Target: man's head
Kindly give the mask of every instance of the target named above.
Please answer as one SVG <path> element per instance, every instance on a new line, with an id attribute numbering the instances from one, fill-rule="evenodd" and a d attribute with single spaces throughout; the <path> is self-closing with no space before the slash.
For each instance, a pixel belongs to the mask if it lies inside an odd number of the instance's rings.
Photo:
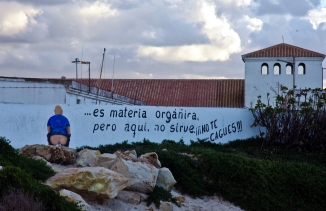
<path id="1" fill-rule="evenodd" d="M 57 114 L 62 114 L 63 112 L 62 108 L 60 107 L 62 106 L 57 105 L 55 108 L 54 113 Z"/>

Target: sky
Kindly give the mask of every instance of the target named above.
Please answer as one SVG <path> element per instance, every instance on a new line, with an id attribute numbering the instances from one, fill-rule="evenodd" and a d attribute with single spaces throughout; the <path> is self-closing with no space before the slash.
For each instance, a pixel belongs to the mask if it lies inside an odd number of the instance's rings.
<path id="1" fill-rule="evenodd" d="M 241 55 L 284 42 L 293 45 L 326 54 L 326 0 L 139 0 L 0 0 L 0 76 L 13 77 L 58 78 L 64 76 L 68 78 L 88 78 L 88 64 L 78 64 L 76 74 L 76 64 L 71 62 L 76 59 L 90 62 L 91 78 L 99 78 L 103 60 L 103 65 L 101 78 L 137 79 L 205 79 L 244 78 L 244 63 L 241 59 Z M 326 58 L 322 66 L 326 67 Z M 324 73 L 326 79 L 326 68 Z"/>

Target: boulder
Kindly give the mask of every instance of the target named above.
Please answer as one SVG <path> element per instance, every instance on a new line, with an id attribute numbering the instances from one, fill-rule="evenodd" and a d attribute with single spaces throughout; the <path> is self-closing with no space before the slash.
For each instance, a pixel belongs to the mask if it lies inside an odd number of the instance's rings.
<path id="1" fill-rule="evenodd" d="M 159 210 L 162 211 L 172 211 L 173 210 L 172 203 L 170 202 L 166 202 L 160 201 L 160 203 Z"/>
<path id="2" fill-rule="evenodd" d="M 121 158 L 119 158 L 111 168 L 111 170 L 121 174 L 128 178 L 129 180 L 126 188 L 124 189 L 126 190 L 144 193 L 152 192 L 155 186 L 157 178 L 158 173 L 158 169 L 152 165 L 149 164 L 144 162 L 136 162 L 129 160 L 125 160 Z"/>
<path id="3" fill-rule="evenodd" d="M 118 157 L 114 154 L 106 153 L 104 153 L 98 156 L 98 166 L 103 167 L 110 169 L 115 162 L 116 162 L 117 158 Z"/>
<path id="4" fill-rule="evenodd" d="M 94 210 L 92 208 L 80 195 L 68 190 L 64 189 L 63 189 L 59 191 L 59 193 L 62 197 L 63 195 L 67 201 L 76 203 L 77 204 L 81 205 L 83 210 L 86 211 L 90 211 Z"/>
<path id="5" fill-rule="evenodd" d="M 144 154 L 139 157 L 138 160 L 144 161 L 144 159 L 146 160 L 156 167 L 159 168 L 161 167 L 161 164 L 159 160 L 158 159 L 158 155 L 154 152 L 150 152 L 145 154 Z"/>
<path id="6" fill-rule="evenodd" d="M 76 162 L 78 167 L 94 167 L 98 165 L 98 159 L 101 154 L 99 150 L 92 150 L 85 148 L 87 149 L 84 149 L 79 152 L 78 153 L 78 157 Z"/>
<path id="7" fill-rule="evenodd" d="M 115 152 L 115 155 L 119 158 L 126 160 L 131 160 L 135 161 L 136 159 L 135 160 L 133 155 L 131 155 L 131 156 L 126 154 L 120 150 L 119 150 Z"/>
<path id="8" fill-rule="evenodd" d="M 66 189 L 74 192 L 81 195 L 86 201 L 102 204 L 111 198 L 115 198 L 119 191 L 120 191 L 126 187 L 128 183 L 128 178 L 120 174 L 105 168 L 101 167 L 84 167 L 82 168 L 68 168 L 63 170 L 47 180 L 45 184 L 57 190 Z"/>
<path id="9" fill-rule="evenodd" d="M 120 191 L 116 197 L 118 199 L 122 201 L 130 204 L 134 204 L 137 205 L 141 203 L 142 196 L 141 194 L 136 192 L 127 191 L 121 190 L 123 191 Z"/>
<path id="10" fill-rule="evenodd" d="M 125 154 L 129 156 L 135 160 L 137 159 L 137 152 L 134 150 L 126 150 L 128 151 L 124 151 L 124 155 Z"/>
<path id="11" fill-rule="evenodd" d="M 184 196 L 175 196 L 172 198 L 176 199 L 179 204 L 184 203 L 186 199 Z"/>
<path id="12" fill-rule="evenodd" d="M 157 186 L 164 188 L 166 190 L 170 190 L 177 182 L 174 178 L 171 172 L 168 168 L 164 167 L 160 169 L 159 168 L 158 176 L 157 180 L 156 185 Z"/>
<path id="13" fill-rule="evenodd" d="M 52 168 L 52 167 L 51 163 L 46 160 L 42 157 L 38 156 L 34 156 L 33 159 L 37 160 L 41 160 L 45 162 L 47 166 Z"/>
<path id="14" fill-rule="evenodd" d="M 36 144 L 34 145 L 27 145 L 20 149 L 20 152 L 25 155 L 32 157 L 37 156 L 39 156 L 43 158 L 47 161 L 51 163 L 55 163 L 64 165 L 73 164 L 76 162 L 77 153 L 76 149 L 74 149 L 62 146 L 58 146 L 46 145 Z"/>

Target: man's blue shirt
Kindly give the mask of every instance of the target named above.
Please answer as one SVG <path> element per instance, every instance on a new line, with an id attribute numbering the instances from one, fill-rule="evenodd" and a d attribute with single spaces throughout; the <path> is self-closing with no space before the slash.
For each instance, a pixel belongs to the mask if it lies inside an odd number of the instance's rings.
<path id="1" fill-rule="evenodd" d="M 57 115 L 53 115 L 48 121 L 47 126 L 50 126 L 50 135 L 56 134 L 67 135 L 67 126 L 70 126 L 70 124 L 67 118 L 64 116 L 60 114 L 55 114 Z"/>

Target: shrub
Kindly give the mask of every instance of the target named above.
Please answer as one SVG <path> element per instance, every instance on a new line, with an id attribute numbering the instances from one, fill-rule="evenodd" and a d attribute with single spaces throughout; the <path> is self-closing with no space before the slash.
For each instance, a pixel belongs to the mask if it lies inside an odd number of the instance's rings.
<path id="1" fill-rule="evenodd" d="M 10 141 L 8 140 L 4 137 L 0 137 L 0 160 L 10 159 L 11 158 L 16 156 L 17 154 L 17 150 L 16 150 L 10 145 Z"/>
<path id="2" fill-rule="evenodd" d="M 48 167 L 44 161 L 40 160 L 36 160 L 30 157 L 18 153 L 18 151 L 16 150 L 9 144 L 10 142 L 4 138 L 0 138 L 0 165 L 3 166 L 14 166 L 18 167 L 22 170 L 31 175 L 34 179 L 44 181 L 55 174 L 55 173 L 52 168 Z"/>
<path id="3" fill-rule="evenodd" d="M 13 188 L 22 190 L 26 195 L 33 196 L 35 201 L 42 202 L 46 210 L 57 211 L 73 211 L 75 210 L 78 211 L 82 209 L 74 203 L 69 202 L 65 200 L 65 198 L 61 196 L 57 193 L 51 188 L 47 186 L 43 185 L 36 180 L 29 174 L 17 167 L 7 166 L 0 171 L 0 198 L 4 198 L 7 191 Z"/>
<path id="4" fill-rule="evenodd" d="M 326 180 L 324 170 L 318 167 L 309 164 L 290 162 L 265 161 L 260 159 L 248 158 L 238 155 L 214 152 L 207 152 L 199 156 L 199 163 L 206 178 L 211 183 L 211 187 L 216 193 L 246 210 L 257 211 L 292 210 L 326 210 L 326 201 L 323 200 L 326 196 L 325 190 L 326 186 Z"/>
<path id="5" fill-rule="evenodd" d="M 194 197 L 197 197 L 205 195 L 209 195 L 213 194 L 212 188 L 208 188 L 210 184 L 204 180 L 204 176 L 200 170 L 200 166 L 198 165 L 197 161 L 189 156 L 185 155 L 172 151 L 167 151 L 163 152 L 159 151 L 157 153 L 159 157 L 162 166 L 168 167 L 171 172 L 173 172 L 173 175 L 177 182 L 178 183 L 174 186 L 183 193 L 186 193 Z"/>
<path id="6" fill-rule="evenodd" d="M 1 200 L 0 201 L 0 211 L 16 210 L 23 211 L 41 211 L 45 210 L 45 208 L 42 202 L 36 200 L 32 197 L 27 194 L 21 189 L 10 188 L 9 190 L 5 191 L 3 196 Z"/>
<path id="7" fill-rule="evenodd" d="M 268 102 L 267 105 L 261 102 L 261 96 L 259 96 L 255 107 L 250 109 L 254 117 L 254 121 L 253 126 L 258 126 L 266 128 L 265 141 L 269 146 L 275 146 L 276 143 L 280 144 L 284 146 L 297 148 L 300 150 L 308 150 L 315 149 L 326 150 L 326 143 L 325 139 L 326 133 L 326 124 L 324 124 L 326 117 L 326 90 L 316 89 L 289 90 L 283 89 L 281 94 L 277 94 L 275 99 L 276 99 L 274 104 L 270 103 L 269 93 L 267 93 Z"/>
<path id="8" fill-rule="evenodd" d="M 150 206 L 152 202 L 153 203 L 155 204 L 156 208 L 159 208 L 160 204 L 160 201 L 166 201 L 171 202 L 177 205 L 178 206 L 180 206 L 175 198 L 173 198 L 170 191 L 168 191 L 161 187 L 155 186 L 153 192 L 149 193 L 148 197 L 146 200 L 147 206 Z"/>

